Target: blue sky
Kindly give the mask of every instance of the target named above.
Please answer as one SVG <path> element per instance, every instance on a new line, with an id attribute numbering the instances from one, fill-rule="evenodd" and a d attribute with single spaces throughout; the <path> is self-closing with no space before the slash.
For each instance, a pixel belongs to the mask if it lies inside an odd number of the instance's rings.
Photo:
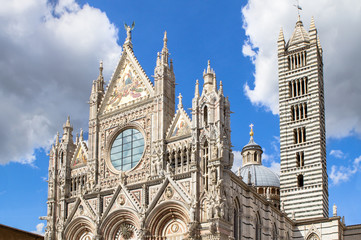
<path id="1" fill-rule="evenodd" d="M 82 127 L 86 132 L 88 116 L 88 102 L 92 80 L 97 78 L 99 61 L 103 59 L 105 78 L 108 82 L 121 53 L 121 46 L 125 39 L 124 21 L 129 24 L 135 21 L 132 40 L 134 52 L 148 76 L 152 78 L 157 52 L 161 50 L 164 30 L 168 32 L 168 47 L 173 59 L 177 85 L 175 93 L 182 93 L 184 109 L 190 108 L 196 79 L 203 81 L 202 74 L 209 59 L 218 79 L 223 82 L 224 92 L 229 97 L 233 113 L 231 117 L 233 150 L 236 158 L 235 166 L 240 164 L 239 152 L 249 139 L 249 124 L 254 123 L 255 141 L 264 148 L 264 164 L 277 171 L 279 167 L 279 133 L 276 46 L 279 30 L 283 27 L 286 40 L 290 37 L 297 19 L 297 12 L 293 5 L 295 1 L 287 0 L 211 1 L 127 1 L 105 0 L 83 1 L 65 0 L 48 2 L 44 0 L 16 0 L 11 3 L 0 0 L 3 7 L 0 11 L 0 48 L 3 54 L 0 58 L 0 109 L 2 113 L 0 132 L 2 137 L 0 159 L 0 223 L 30 231 L 43 231 L 39 216 L 46 216 L 48 151 L 57 131 L 62 132 L 62 125 L 69 114 L 76 134 Z M 361 39 L 361 34 L 353 31 L 361 22 L 361 16 L 352 6 L 361 6 L 359 2 L 349 0 L 350 4 L 330 3 L 300 3 L 304 9 L 301 13 L 305 28 L 309 29 L 310 17 L 314 16 L 324 50 L 328 169 L 329 177 L 329 194 L 330 210 L 334 202 L 338 207 L 338 215 L 345 216 L 347 224 L 361 224 L 361 206 L 356 202 L 361 196 L 361 111 L 358 106 L 361 100 L 359 76 L 361 76 L 359 50 L 352 47 L 357 45 Z"/>

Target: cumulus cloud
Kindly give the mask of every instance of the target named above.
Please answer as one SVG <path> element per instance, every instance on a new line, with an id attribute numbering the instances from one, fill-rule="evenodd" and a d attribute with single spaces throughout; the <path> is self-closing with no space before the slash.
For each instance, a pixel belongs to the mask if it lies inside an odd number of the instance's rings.
<path id="1" fill-rule="evenodd" d="M 329 175 L 333 185 L 337 185 L 343 182 L 347 182 L 352 176 L 361 170 L 361 156 L 360 156 L 354 160 L 351 166 L 336 166 L 334 164 L 331 168 L 331 172 Z"/>
<path id="2" fill-rule="evenodd" d="M 361 85 L 359 81 L 361 74 L 361 57 L 361 49 L 357 47 L 361 39 L 361 32 L 357 31 L 361 18 L 359 11 L 361 7 L 361 2 L 356 0 L 348 0 L 344 1 L 304 1 L 300 3 L 304 10 L 301 15 L 305 28 L 308 29 L 312 14 L 315 19 L 324 53 L 324 70 L 327 137 L 340 138 L 354 134 L 361 136 L 361 109 L 358 105 L 361 101 Z M 280 28 L 283 27 L 286 41 L 291 37 L 297 18 L 297 14 L 292 1 L 276 0 L 272 1 L 256 0 L 248 0 L 247 4 L 242 10 L 245 31 L 248 38 L 243 47 L 243 54 L 251 59 L 255 66 L 254 78 L 254 88 L 250 88 L 253 84 L 246 83 L 244 87 L 245 93 L 254 105 L 265 107 L 274 114 L 278 114 L 278 84 L 277 61 L 277 41 Z"/>
<path id="3" fill-rule="evenodd" d="M 0 80 L 0 110 L 3 116 L 0 120 L 0 133 L 2 140 L 0 147 L 0 164 L 5 164 L 9 162 L 32 163 L 34 159 L 34 149 L 39 148 L 48 149 L 54 138 L 56 131 L 61 129 L 67 115 L 71 115 L 74 126 L 87 127 L 87 101 L 89 97 L 92 80 L 97 78 L 99 61 L 104 60 L 104 74 L 106 79 L 110 78 L 111 73 L 121 53 L 121 47 L 117 44 L 118 36 L 118 30 L 109 20 L 105 13 L 86 4 L 81 6 L 73 0 L 60 0 L 55 4 L 50 4 L 45 0 L 16 0 L 12 1 L 3 1 L 0 11 Z"/>
<path id="4" fill-rule="evenodd" d="M 44 225 L 45 227 L 44 223 L 40 223 L 36 225 L 36 231 L 33 231 L 33 233 L 41 235 L 44 235 Z"/>
<path id="5" fill-rule="evenodd" d="M 344 153 L 340 150 L 331 150 L 330 153 L 330 155 L 336 158 L 341 159 L 345 158 L 346 157 Z"/>

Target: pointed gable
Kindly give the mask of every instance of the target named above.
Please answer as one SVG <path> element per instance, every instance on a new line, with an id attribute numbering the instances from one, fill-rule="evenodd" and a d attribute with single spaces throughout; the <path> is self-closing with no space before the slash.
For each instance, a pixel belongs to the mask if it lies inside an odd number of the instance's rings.
<path id="1" fill-rule="evenodd" d="M 103 102 L 102 103 L 100 112 L 104 114 L 117 110 L 121 108 L 148 98 L 154 95 L 154 89 L 152 84 L 137 60 L 132 50 L 129 46 L 124 46 L 122 56 L 114 73 L 111 80 Z"/>
<path id="2" fill-rule="evenodd" d="M 87 162 L 88 158 L 88 150 L 85 142 L 84 141 L 80 141 L 77 146 L 75 152 L 75 153 L 71 162 L 71 168 L 76 168 L 78 167 L 85 166 Z"/>
<path id="3" fill-rule="evenodd" d="M 191 121 L 184 109 L 182 105 L 178 105 L 178 109 L 167 133 L 167 139 L 177 138 L 182 136 L 186 136 L 191 134 Z"/>

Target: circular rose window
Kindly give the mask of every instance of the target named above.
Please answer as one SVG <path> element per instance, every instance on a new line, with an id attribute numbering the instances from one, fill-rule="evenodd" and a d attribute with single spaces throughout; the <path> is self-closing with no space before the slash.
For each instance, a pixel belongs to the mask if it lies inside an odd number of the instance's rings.
<path id="1" fill-rule="evenodd" d="M 129 170 L 136 166 L 140 160 L 143 154 L 144 150 L 144 140 L 143 136 L 140 131 L 136 129 L 130 128 L 132 129 L 127 129 L 123 131 L 117 136 L 112 145 L 110 153 L 110 159 L 113 166 L 116 170 L 120 170 L 125 171 Z"/>

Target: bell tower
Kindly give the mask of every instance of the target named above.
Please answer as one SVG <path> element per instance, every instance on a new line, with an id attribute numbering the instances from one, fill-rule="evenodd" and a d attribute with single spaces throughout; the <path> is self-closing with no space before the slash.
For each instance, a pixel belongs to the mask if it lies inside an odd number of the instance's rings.
<path id="1" fill-rule="evenodd" d="M 325 122 L 324 100 L 323 69 L 322 50 L 316 28 L 312 17 L 309 31 L 306 31 L 299 16 L 294 30 L 290 40 L 286 43 L 281 29 L 278 41 L 279 98 L 280 130 L 281 172 L 280 176 L 281 192 L 281 201 L 287 214 L 297 219 L 302 219 L 318 217 L 328 217 L 328 181 L 326 161 L 326 145 Z"/>

